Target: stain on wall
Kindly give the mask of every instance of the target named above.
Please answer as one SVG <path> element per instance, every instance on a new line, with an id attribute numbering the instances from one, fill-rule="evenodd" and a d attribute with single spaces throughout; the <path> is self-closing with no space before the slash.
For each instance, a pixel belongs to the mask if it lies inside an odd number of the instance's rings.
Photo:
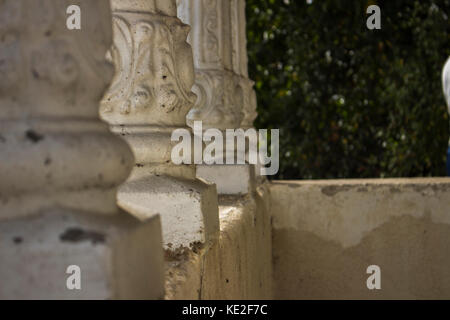
<path id="1" fill-rule="evenodd" d="M 450 299 L 450 226 L 448 222 L 450 194 L 447 190 L 450 179 L 395 179 L 385 180 L 356 181 L 340 189 L 340 183 L 335 181 L 313 182 L 301 182 L 302 188 L 288 187 L 293 182 L 279 182 L 272 185 L 272 212 L 274 223 L 272 238 L 273 254 L 274 294 L 276 299 Z M 369 276 L 366 272 L 368 265 L 378 265 L 381 269 L 381 290 L 369 290 L 365 284 Z M 325 189 L 334 191 L 332 195 L 321 192 Z M 389 192 L 393 187 L 397 192 Z"/>

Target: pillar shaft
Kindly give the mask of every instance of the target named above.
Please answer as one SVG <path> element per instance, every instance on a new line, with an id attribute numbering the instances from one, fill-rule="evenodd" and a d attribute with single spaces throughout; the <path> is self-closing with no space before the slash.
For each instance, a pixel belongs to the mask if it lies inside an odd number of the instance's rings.
<path id="1" fill-rule="evenodd" d="M 111 44 L 112 35 L 110 6 L 108 0 L 7 0 L 0 3 L 0 67 L 2 75 L 0 81 L 0 236 L 0 298 L 14 299 L 33 298 L 158 298 L 163 296 L 163 272 L 159 217 L 143 224 L 116 206 L 116 190 L 129 174 L 133 164 L 133 155 L 126 142 L 110 132 L 107 124 L 101 121 L 98 115 L 99 102 L 113 75 L 112 66 L 104 57 Z M 81 30 L 69 30 L 66 25 L 67 9 L 71 5 L 78 5 L 81 15 Z M 70 266 L 79 267 L 80 289 L 71 289 L 67 284 Z"/>
<path id="2" fill-rule="evenodd" d="M 101 105 L 101 116 L 110 123 L 113 131 L 119 134 L 129 142 L 134 152 L 136 163 L 130 179 L 119 189 L 119 205 L 134 213 L 139 218 L 146 219 L 158 213 L 162 215 L 163 239 L 166 249 L 172 249 L 192 246 L 198 243 L 205 243 L 216 237 L 218 232 L 218 219 L 217 196 L 214 186 L 206 184 L 196 178 L 195 165 L 176 165 L 171 162 L 172 147 L 178 143 L 170 141 L 174 129 L 187 128 L 186 123 L 186 115 L 192 107 L 196 98 L 191 89 L 194 82 L 194 70 L 191 46 L 185 41 L 190 28 L 177 18 L 175 0 L 154 1 L 142 0 L 131 1 L 112 0 L 114 28 L 114 43 L 109 55 L 116 68 L 116 75 Z"/>
<path id="3" fill-rule="evenodd" d="M 186 23 L 190 25 L 192 29 L 189 35 L 189 42 L 193 46 L 196 80 L 193 90 L 198 96 L 194 107 L 189 113 L 187 117 L 188 124 L 192 126 L 195 121 L 202 121 L 203 129 L 216 128 L 225 131 L 225 129 L 250 128 L 256 116 L 256 97 L 253 87 L 253 82 L 248 77 L 247 65 L 245 7 L 245 0 L 178 0 L 178 16 Z M 199 165 L 197 171 L 197 175 L 212 182 L 216 183 L 219 194 L 245 194 L 250 191 L 254 175 L 252 166 L 246 165 Z"/>
<path id="4" fill-rule="evenodd" d="M 2 5 L 3 17 L 0 26 L 0 32 L 5 41 L 0 42 L 3 74 L 0 84 L 0 133 L 1 137 L 0 168 L 0 190 L 1 204 L 0 217 L 15 217 L 32 213 L 40 207 L 58 205 L 95 211 L 101 213 L 117 213 L 115 202 L 116 187 L 129 175 L 132 164 L 132 154 L 125 142 L 111 134 L 106 124 L 100 121 L 98 114 L 98 99 L 109 83 L 113 73 L 112 67 L 103 56 L 111 37 L 111 30 L 104 23 L 110 16 L 106 11 L 98 20 L 90 10 L 84 10 L 83 14 L 86 21 L 83 31 L 71 31 L 66 28 L 66 1 L 4 1 Z M 98 4 L 88 5 L 96 12 L 109 10 L 106 2 L 100 0 Z"/>

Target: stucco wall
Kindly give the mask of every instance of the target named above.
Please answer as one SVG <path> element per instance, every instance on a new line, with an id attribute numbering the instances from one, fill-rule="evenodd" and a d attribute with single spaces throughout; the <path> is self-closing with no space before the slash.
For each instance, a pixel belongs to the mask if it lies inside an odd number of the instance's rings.
<path id="1" fill-rule="evenodd" d="M 298 181 L 280 181 L 272 183 L 271 190 L 273 225 L 273 250 L 274 294 L 276 299 L 335 299 L 354 298 L 358 299 L 399 298 L 413 299 L 418 298 L 450 298 L 450 179 L 444 178 L 425 179 L 413 179 Z M 381 290 L 369 290 L 365 284 L 370 275 L 365 272 L 369 265 L 378 265 L 381 269 Z"/>

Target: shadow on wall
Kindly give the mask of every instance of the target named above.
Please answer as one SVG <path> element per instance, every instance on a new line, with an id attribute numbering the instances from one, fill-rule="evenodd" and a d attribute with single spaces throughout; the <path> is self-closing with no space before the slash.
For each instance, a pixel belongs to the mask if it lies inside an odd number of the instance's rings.
<path id="1" fill-rule="evenodd" d="M 428 217 L 419 219 L 409 216 L 395 218 L 372 231 L 356 246 L 345 249 L 336 242 L 324 240 L 312 233 L 293 229 L 284 229 L 274 230 L 273 239 L 274 254 L 275 294 L 276 299 L 405 299 L 450 299 L 450 247 L 448 241 L 442 241 L 450 238 L 450 225 L 432 223 Z M 369 276 L 366 272 L 367 267 L 373 263 L 381 267 L 381 290 L 367 290 L 366 281 Z"/>

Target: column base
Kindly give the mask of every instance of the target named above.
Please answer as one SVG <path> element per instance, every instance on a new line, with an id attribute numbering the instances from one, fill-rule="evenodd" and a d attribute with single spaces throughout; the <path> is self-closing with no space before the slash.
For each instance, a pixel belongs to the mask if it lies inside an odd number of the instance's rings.
<path id="1" fill-rule="evenodd" d="M 197 168 L 197 177 L 201 178 L 209 182 L 216 184 L 218 194 L 229 195 L 245 195 L 252 191 L 252 183 L 254 176 L 254 170 L 252 165 L 199 165 Z"/>
<path id="2" fill-rule="evenodd" d="M 129 180 L 119 188 L 118 199 L 119 206 L 123 208 L 140 219 L 144 220 L 156 214 L 160 214 L 162 222 L 163 242 L 164 249 L 173 251 L 185 248 L 192 248 L 198 245 L 204 245 L 216 240 L 219 232 L 218 204 L 216 187 L 199 179 L 192 180 L 161 175 L 150 175 L 138 177 L 135 175 L 133 179 Z"/>

